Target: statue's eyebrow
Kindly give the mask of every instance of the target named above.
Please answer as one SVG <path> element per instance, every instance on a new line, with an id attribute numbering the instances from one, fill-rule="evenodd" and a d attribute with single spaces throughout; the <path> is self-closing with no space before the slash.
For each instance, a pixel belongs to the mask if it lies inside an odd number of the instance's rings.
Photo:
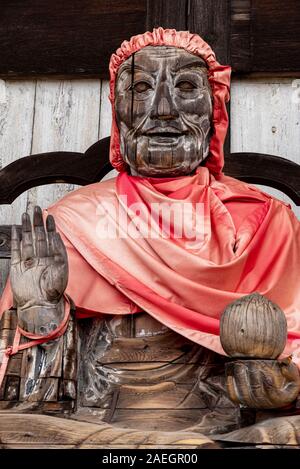
<path id="1" fill-rule="evenodd" d="M 125 71 L 132 73 L 132 65 L 131 63 L 127 63 L 122 65 L 121 65 L 119 70 L 118 73 L 119 76 Z M 134 70 L 136 70 L 148 73 L 149 75 L 153 75 L 153 73 L 156 73 L 145 69 L 145 68 L 135 63 L 134 64 Z"/>
<path id="2" fill-rule="evenodd" d="M 181 70 L 187 69 L 200 68 L 204 70 L 202 71 L 207 71 L 207 69 L 206 65 L 204 61 L 192 61 L 192 62 L 184 64 L 182 64 L 177 67 L 176 68 L 176 72 L 179 71 L 183 71 Z"/>

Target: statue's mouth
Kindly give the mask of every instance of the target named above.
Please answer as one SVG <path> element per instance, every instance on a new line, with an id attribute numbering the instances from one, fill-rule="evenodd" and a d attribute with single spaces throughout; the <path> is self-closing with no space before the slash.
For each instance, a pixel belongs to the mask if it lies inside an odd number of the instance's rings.
<path id="1" fill-rule="evenodd" d="M 158 144 L 176 144 L 179 138 L 185 136 L 186 132 L 172 128 L 156 128 L 150 130 L 143 134 L 145 136 L 149 138 L 151 143 Z"/>

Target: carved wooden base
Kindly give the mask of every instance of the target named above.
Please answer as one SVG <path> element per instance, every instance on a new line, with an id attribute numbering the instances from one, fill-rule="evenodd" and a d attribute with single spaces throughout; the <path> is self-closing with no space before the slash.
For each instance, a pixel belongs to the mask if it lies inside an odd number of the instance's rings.
<path id="1" fill-rule="evenodd" d="M 23 414 L 0 412 L 0 449 L 17 448 L 43 448 L 56 449 L 69 448 L 86 449 L 90 448 L 119 449 L 156 449 L 160 448 L 181 449 L 192 449 L 197 448 L 206 449 L 229 448 L 237 445 L 244 448 L 253 446 L 270 448 L 300 448 L 300 416 L 294 416 L 273 418 L 226 434 L 209 436 L 205 436 L 196 430 L 176 431 L 170 432 L 126 429 L 122 429 L 103 422 L 96 424 L 44 415 Z"/>
<path id="2" fill-rule="evenodd" d="M 114 427 L 106 423 L 94 424 L 44 415 L 35 415 L 0 413 L 0 448 L 45 448 L 49 449 L 60 448 L 74 448 L 78 449 L 99 448 L 109 449 L 120 448 L 146 449 L 167 448 L 175 449 L 180 448 L 219 448 L 218 444 L 207 437 L 195 432 L 157 432 L 145 430 L 130 431 Z"/>
<path id="3" fill-rule="evenodd" d="M 289 361 L 282 363 L 272 360 L 230 360 L 195 344 L 165 328 L 143 313 L 130 318 L 109 318 L 105 320 L 84 320 L 78 329 L 81 340 L 77 341 L 72 320 L 65 336 L 52 346 L 59 349 L 62 339 L 65 352 L 58 355 L 36 349 L 33 356 L 34 363 L 40 363 L 44 375 L 33 375 L 34 366 L 26 363 L 27 354 L 14 357 L 10 362 L 0 401 L 0 442 L 6 447 L 152 447 L 213 447 L 212 439 L 214 434 L 224 446 L 236 441 L 247 444 L 289 444 L 297 439 L 300 429 L 296 418 L 293 438 L 278 436 L 277 423 L 271 424 L 271 420 L 294 422 L 291 416 L 272 418 L 283 414 L 281 410 L 261 411 L 240 408 L 241 397 L 249 399 L 244 403 L 257 402 L 263 386 L 265 391 L 264 398 L 272 396 L 272 408 L 276 397 L 282 399 L 277 390 L 286 390 L 289 403 L 292 387 L 294 400 L 297 394 L 298 373 Z M 51 379 L 62 385 L 64 375 L 76 381 L 76 343 L 80 344 L 79 396 L 67 400 L 59 394 L 52 397 L 31 392 L 24 398 L 20 392 L 34 376 L 36 387 L 40 379 Z M 10 340 L 14 330 L 12 323 L 14 316 L 4 316 L 5 323 L 1 333 L 2 340 Z M 18 402 L 10 387 L 10 379 L 24 385 L 19 389 Z M 229 399 L 225 384 L 225 367 L 227 371 L 227 385 L 231 399 L 236 398 L 235 404 Z M 289 415 L 299 411 L 294 404 L 289 409 Z M 252 429 L 253 442 L 244 428 Z M 47 361 L 51 356 L 60 357 L 58 361 Z M 28 415 L 33 412 L 49 415 Z M 54 374 L 55 369 L 61 369 L 60 373 Z M 68 415 L 69 419 L 57 418 Z M 265 422 L 268 422 L 265 435 Z M 61 364 L 53 368 L 54 363 Z M 26 364 L 26 373 L 22 372 Z"/>

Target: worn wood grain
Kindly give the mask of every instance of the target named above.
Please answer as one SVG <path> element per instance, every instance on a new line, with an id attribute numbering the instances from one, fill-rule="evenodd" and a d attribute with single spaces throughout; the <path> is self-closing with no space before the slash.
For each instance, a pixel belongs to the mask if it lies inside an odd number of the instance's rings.
<path id="1" fill-rule="evenodd" d="M 20 382 L 20 378 L 16 376 L 7 376 L 6 384 L 5 387 L 4 400 L 9 401 L 17 401 L 19 396 Z"/>
<path id="2" fill-rule="evenodd" d="M 287 338 L 287 321 L 283 311 L 274 303 L 259 293 L 251 293 L 253 294 L 243 296 L 228 305 L 223 312 L 220 321 L 220 338 L 222 346 L 227 355 L 231 357 L 250 358 L 276 359 L 281 355 L 285 347 Z"/>
<path id="3" fill-rule="evenodd" d="M 205 416 L 210 412 L 216 412 L 211 420 L 205 418 L 205 430 L 220 428 L 222 419 L 225 418 L 224 429 L 229 425 L 231 429 L 239 425 L 239 409 L 226 397 L 224 369 L 225 358 L 200 346 L 173 332 L 145 313 L 133 315 L 130 327 L 123 327 L 124 318 L 116 317 L 103 319 L 85 320 L 80 322 L 81 354 L 85 357 L 80 364 L 81 400 L 80 405 L 86 410 L 80 409 L 78 417 L 83 416 L 93 423 L 102 420 L 127 428 L 142 428 L 142 422 L 147 421 L 147 428 L 156 429 L 163 419 L 164 430 L 173 431 L 174 428 L 185 428 L 191 425 L 196 425 L 199 420 L 204 424 L 201 416 Z M 219 407 L 223 409 L 220 417 L 218 413 Z"/>
<path id="4" fill-rule="evenodd" d="M 102 139 L 106 137 L 110 136 L 111 131 L 112 117 L 112 113 L 111 104 L 109 100 L 109 92 L 110 94 L 109 85 L 109 81 L 103 80 L 101 83 L 100 111 L 99 120 L 98 139 Z"/>
<path id="5" fill-rule="evenodd" d="M 73 312 L 65 336 L 42 347 L 38 346 L 24 350 L 9 358 L 6 376 L 0 390 L 0 408 L 10 408 L 4 403 L 7 401 L 15 404 L 18 400 L 23 406 L 23 411 L 27 409 L 35 410 L 51 412 L 63 412 L 70 413 L 73 407 L 77 397 L 77 330 L 74 326 Z M 17 321 L 16 309 L 4 312 L 0 324 L 0 352 L 13 343 Z M 45 408 L 44 404 L 53 402 L 54 408 Z M 22 337 L 20 342 L 27 342 L 26 338 Z M 57 402 L 58 408 L 54 409 Z M 1 328 L 2 323 L 5 327 Z"/>
<path id="6" fill-rule="evenodd" d="M 122 428 L 135 429 L 142 431 L 146 428 L 157 431 L 168 431 L 172 432 L 175 427 L 177 430 L 196 430 L 201 433 L 208 434 L 230 431 L 230 429 L 236 428 L 238 423 L 238 415 L 228 408 L 224 409 L 218 409 L 214 412 L 208 409 L 171 409 L 159 410 L 151 409 L 147 410 L 141 409 L 117 409 L 114 414 L 113 418 L 110 423 Z"/>
<path id="7" fill-rule="evenodd" d="M 230 28 L 230 65 L 231 65 L 240 72 L 246 72 L 251 70 L 252 64 L 251 34 L 251 0 L 231 0 L 230 5 L 230 13 L 231 17 Z"/>
<path id="8" fill-rule="evenodd" d="M 300 12 L 298 0 L 286 0 L 283 7 L 282 0 L 215 0 L 136 0 L 128 1 L 66 0 L 63 6 L 58 0 L 52 1 L 51 6 L 47 3 L 38 3 L 33 0 L 27 0 L 26 5 L 14 0 L 5 3 L 1 10 L 0 32 L 1 52 L 0 77 L 23 77 L 44 75 L 69 76 L 88 76 L 108 78 L 108 64 L 110 56 L 119 46 L 124 39 L 159 26 L 181 30 L 187 30 L 202 35 L 215 50 L 220 61 L 231 63 L 235 72 L 241 73 L 258 72 L 300 72 L 300 61 L 298 51 L 300 43 Z"/>
<path id="9" fill-rule="evenodd" d="M 281 361 L 273 360 L 253 360 L 239 359 L 226 364 L 226 382 L 228 394 L 231 400 L 236 403 L 254 409 L 279 409 L 291 404 L 296 400 L 300 390 L 300 381 L 299 370 L 296 364 L 289 359 Z"/>
<path id="10" fill-rule="evenodd" d="M 252 0 L 251 5 L 252 12 L 251 33 L 252 71 L 287 72 L 300 72 L 300 60 L 298 51 L 300 46 L 300 13 L 299 2 L 294 0 L 286 0 L 283 5 L 280 0 L 265 0 L 262 2 L 258 0 Z"/>
<path id="11" fill-rule="evenodd" d="M 254 425 L 231 432 L 225 435 L 215 435 L 211 438 L 217 441 L 221 441 L 245 443 L 250 442 L 256 444 L 267 444 L 300 446 L 300 416 L 296 414 L 295 416 L 272 418 L 258 423 Z"/>
<path id="12" fill-rule="evenodd" d="M 17 322 L 16 310 L 8 310 L 4 312 L 0 321 L 0 363 L 2 363 L 3 357 L 4 352 L 7 347 L 13 344 L 14 335 Z M 7 373 L 0 388 L 0 400 L 6 399 L 12 396 L 12 393 L 8 391 L 8 386 L 13 386 L 13 397 L 19 393 L 16 390 L 20 383 L 10 379 L 16 376 L 19 377 L 20 375 L 20 357 L 18 353 L 18 359 L 13 362 L 8 364 Z"/>

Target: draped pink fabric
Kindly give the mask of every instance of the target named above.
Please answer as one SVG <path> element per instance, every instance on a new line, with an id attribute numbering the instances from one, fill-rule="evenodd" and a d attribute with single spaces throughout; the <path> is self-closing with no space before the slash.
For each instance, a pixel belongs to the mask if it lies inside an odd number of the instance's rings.
<path id="1" fill-rule="evenodd" d="M 207 62 L 214 99 L 214 132 L 206 165 L 199 167 L 195 175 L 173 178 L 144 178 L 128 175 L 120 151 L 118 130 L 113 116 L 110 159 L 120 173 L 117 178 L 84 187 L 69 194 L 44 212 L 53 215 L 68 251 L 70 272 L 67 294 L 74 299 L 80 316 L 106 314 L 131 314 L 143 310 L 172 329 L 196 342 L 220 353 L 224 353 L 219 340 L 219 318 L 226 305 L 244 295 L 257 291 L 278 304 L 284 311 L 288 320 L 289 338 L 285 353 L 294 353 L 294 360 L 300 362 L 300 290 L 299 286 L 300 244 L 300 224 L 289 207 L 254 187 L 226 176 L 222 173 L 223 159 L 223 146 L 228 120 L 225 105 L 228 95 L 230 68 L 218 64 L 210 47 L 197 35 L 158 28 L 152 32 L 137 36 L 123 43 L 110 61 L 111 83 L 111 99 L 114 104 L 114 88 L 117 71 L 122 62 L 134 52 L 148 45 L 170 45 L 183 48 L 204 58 Z M 162 228 L 164 220 L 161 216 L 155 217 L 152 208 L 162 205 L 173 207 L 180 214 L 185 206 L 192 207 L 192 222 L 199 207 L 202 211 L 202 239 L 194 239 L 184 231 L 176 236 L 183 224 L 175 215 L 171 220 L 169 233 L 166 237 Z M 9 282 L 1 300 L 1 311 L 10 306 L 12 301 Z M 149 225 L 156 235 L 149 235 Z M 139 207 L 138 214 L 132 207 Z"/>

